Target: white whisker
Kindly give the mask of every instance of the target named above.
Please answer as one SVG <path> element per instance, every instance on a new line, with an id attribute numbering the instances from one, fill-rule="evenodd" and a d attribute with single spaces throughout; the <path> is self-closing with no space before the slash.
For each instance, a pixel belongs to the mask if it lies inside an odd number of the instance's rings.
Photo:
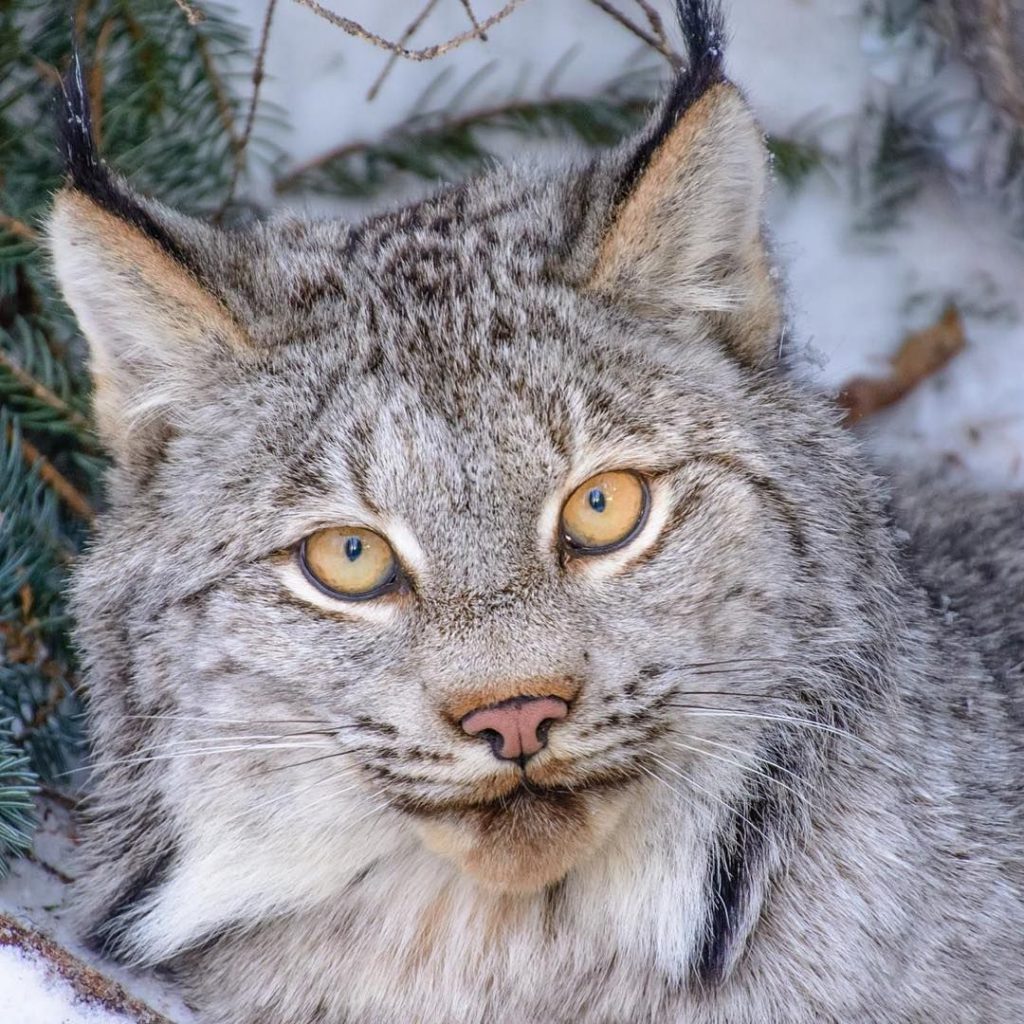
<path id="1" fill-rule="evenodd" d="M 767 773 L 755 767 L 710 751 L 702 750 L 695 746 L 672 740 L 671 744 L 679 749 L 705 756 L 737 768 L 741 771 L 755 775 L 779 786 L 809 806 L 810 803 L 806 796 L 787 784 Z"/>
<path id="2" fill-rule="evenodd" d="M 747 816 L 712 792 L 699 784 L 688 774 L 683 772 L 673 765 L 657 755 L 650 755 L 660 764 L 692 787 L 717 803 L 731 815 L 736 815 L 750 827 L 768 841 L 768 835 L 750 820 Z"/>

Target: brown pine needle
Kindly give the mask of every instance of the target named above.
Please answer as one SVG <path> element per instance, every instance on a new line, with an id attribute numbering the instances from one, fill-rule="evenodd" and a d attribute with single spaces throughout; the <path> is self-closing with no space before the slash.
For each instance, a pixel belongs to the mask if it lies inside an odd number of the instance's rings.
<path id="1" fill-rule="evenodd" d="M 27 390 L 35 397 L 57 411 L 72 425 L 78 429 L 87 432 L 91 430 L 90 425 L 86 418 L 72 408 L 57 395 L 38 381 L 30 374 L 18 365 L 5 353 L 0 350 L 0 364 Z"/>
<path id="2" fill-rule="evenodd" d="M 95 517 L 95 512 L 88 500 L 30 441 L 22 437 L 20 444 L 23 457 L 26 463 L 35 467 L 40 477 L 58 496 L 73 513 L 86 522 L 91 523 Z"/>
<path id="3" fill-rule="evenodd" d="M 0 229 L 4 230 L 21 238 L 26 241 L 38 243 L 39 237 L 37 232 L 28 225 L 17 219 L 5 214 L 0 213 Z"/>
<path id="4" fill-rule="evenodd" d="M 936 323 L 922 330 L 909 334 L 890 361 L 890 373 L 883 377 L 856 377 L 846 382 L 839 394 L 838 402 L 846 411 L 845 423 L 851 425 L 894 404 L 942 368 L 967 345 L 962 318 L 956 306 L 950 303 Z"/>

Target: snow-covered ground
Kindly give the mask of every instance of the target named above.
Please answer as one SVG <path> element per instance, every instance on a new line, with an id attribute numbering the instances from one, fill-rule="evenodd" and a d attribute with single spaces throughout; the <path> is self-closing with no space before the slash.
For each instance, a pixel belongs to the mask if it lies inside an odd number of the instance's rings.
<path id="1" fill-rule="evenodd" d="M 966 351 L 892 411 L 875 417 L 864 431 L 874 449 L 894 459 L 951 458 L 982 480 L 1020 485 L 1024 480 L 1024 326 L 1020 318 L 1024 252 L 993 210 L 936 186 L 923 192 L 897 229 L 882 235 L 859 232 L 843 168 L 814 175 L 795 195 L 779 184 L 770 208 L 777 249 L 788 283 L 795 345 L 809 371 L 827 389 L 857 374 L 879 374 L 906 332 L 933 321 L 948 298 L 956 300 L 964 315 L 969 343 Z M 585 94 L 622 69 L 654 58 L 638 54 L 636 41 L 586 0 L 529 0 L 483 44 L 474 42 L 433 63 L 399 63 L 373 104 L 364 97 L 387 55 L 332 28 L 290 0 L 280 0 L 269 55 L 265 96 L 284 112 L 291 128 L 278 130 L 275 141 L 297 162 L 344 141 L 378 136 L 405 115 L 438 73 L 449 68 L 454 89 L 488 61 L 499 62 L 473 103 L 489 103 L 510 93 L 528 68 L 527 92 L 576 45 L 558 88 Z M 860 0 L 732 0 L 726 3 L 732 37 L 728 63 L 771 133 L 787 135 L 812 121 L 829 125 L 829 145 L 841 153 L 865 103 L 901 74 L 900 62 L 863 31 Z M 120 1020 L 84 1003 L 40 961 L 0 947 L 0 1022 L 7 1024 L 92 1024 Z M 66 916 L 64 885 L 52 872 L 25 860 L 0 888 L 0 909 L 37 926 L 83 956 Z M 333 8 L 392 37 L 419 11 L 423 0 L 333 0 Z M 39 859 L 66 871 L 74 871 L 64 812 L 52 806 L 36 849 Z M 465 12 L 459 0 L 442 0 L 414 42 L 422 46 L 465 30 Z M 135 979 L 104 966 L 144 1000 L 179 1024 L 190 1020 L 181 1004 L 152 978 Z M 288 197 L 284 204 L 315 214 L 334 208 L 356 217 L 361 206 Z M 238 7 L 257 35 L 264 0 L 245 0 Z M 475 0 L 481 19 L 501 5 L 496 0 Z M 265 201 L 271 197 L 268 173 L 260 185 Z"/>
<path id="2" fill-rule="evenodd" d="M 74 956 L 97 966 L 108 979 L 121 984 L 129 994 L 176 1024 L 192 1024 L 193 1019 L 179 998 L 156 978 L 101 962 L 83 946 L 68 908 L 68 878 L 74 871 L 74 828 L 66 807 L 44 798 L 39 803 L 42 826 L 37 834 L 33 860 L 17 860 L 11 875 L 0 884 L 0 918 L 6 912 L 18 922 L 41 931 Z M 0 1024 L 135 1024 L 139 1017 L 116 1012 L 83 995 L 46 957 L 17 945 L 5 945 L 0 920 Z"/>

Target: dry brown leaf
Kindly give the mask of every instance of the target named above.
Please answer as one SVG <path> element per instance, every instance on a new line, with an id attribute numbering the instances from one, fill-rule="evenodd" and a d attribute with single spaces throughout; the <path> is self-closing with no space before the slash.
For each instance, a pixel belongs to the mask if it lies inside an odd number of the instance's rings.
<path id="1" fill-rule="evenodd" d="M 891 373 L 885 377 L 855 377 L 848 381 L 839 392 L 838 402 L 846 411 L 845 424 L 851 425 L 897 402 L 921 383 L 944 367 L 954 356 L 966 347 L 962 317 L 955 305 L 949 304 L 936 324 L 922 330 L 909 334 L 891 361 Z"/>

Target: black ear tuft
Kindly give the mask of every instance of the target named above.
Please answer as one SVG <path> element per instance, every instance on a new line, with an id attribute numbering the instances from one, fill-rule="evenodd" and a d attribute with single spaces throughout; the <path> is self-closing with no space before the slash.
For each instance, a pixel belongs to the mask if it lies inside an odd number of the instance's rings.
<path id="1" fill-rule="evenodd" d="M 93 135 L 89 99 L 78 49 L 74 46 L 70 66 L 62 82 L 62 93 L 58 115 L 58 140 L 71 186 L 83 192 L 108 210 L 112 204 L 114 189 L 109 172 L 98 156 Z"/>
<path id="2" fill-rule="evenodd" d="M 58 117 L 58 140 L 68 177 L 68 185 L 86 196 L 107 212 L 134 226 L 181 263 L 188 265 L 189 259 L 172 237 L 152 216 L 126 186 L 112 174 L 97 152 L 92 126 L 89 98 L 78 48 L 74 45 L 70 67 L 63 80 Z"/>
<path id="3" fill-rule="evenodd" d="M 723 61 L 724 39 L 724 22 L 718 0 L 676 0 L 677 15 L 688 53 L 688 64 L 676 77 L 661 105 L 661 112 L 636 148 L 620 184 L 618 200 L 628 195 L 647 167 L 653 155 L 684 113 L 712 86 L 726 80 Z"/>
<path id="4" fill-rule="evenodd" d="M 689 67 L 676 82 L 673 92 L 685 83 L 692 97 L 690 102 L 698 97 L 711 85 L 724 79 L 723 62 L 724 36 L 724 21 L 718 0 L 677 0 L 677 15 L 688 53 Z"/>

